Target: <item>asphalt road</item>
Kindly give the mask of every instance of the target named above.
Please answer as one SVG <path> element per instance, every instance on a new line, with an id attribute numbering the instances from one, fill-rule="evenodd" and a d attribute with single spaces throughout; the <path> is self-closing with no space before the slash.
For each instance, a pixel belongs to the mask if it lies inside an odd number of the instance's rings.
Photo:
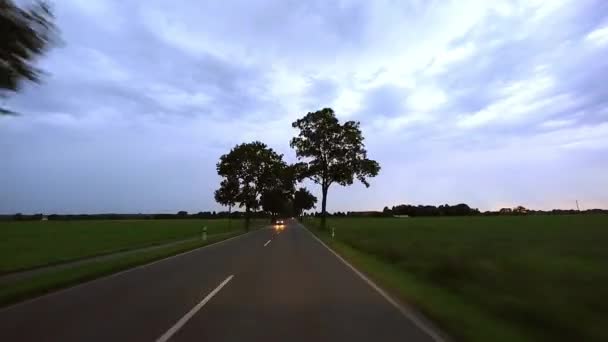
<path id="1" fill-rule="evenodd" d="M 327 249 L 299 224 L 289 221 L 285 230 L 278 233 L 271 229 L 263 229 L 220 243 L 41 297 L 0 310 L 0 341 L 7 341 L 310 341 L 434 341 L 419 323 L 415 323 Z"/>

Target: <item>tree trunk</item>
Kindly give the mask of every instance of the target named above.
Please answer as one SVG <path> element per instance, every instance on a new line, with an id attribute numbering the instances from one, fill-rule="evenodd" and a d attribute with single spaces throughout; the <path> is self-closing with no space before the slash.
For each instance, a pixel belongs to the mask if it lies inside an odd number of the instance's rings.
<path id="1" fill-rule="evenodd" d="M 250 207 L 248 206 L 246 206 L 245 221 L 245 227 L 246 231 L 249 231 L 250 223 Z"/>
<path id="2" fill-rule="evenodd" d="M 228 217 L 228 230 L 231 231 L 231 210 L 232 206 L 230 205 L 229 204 Z"/>
<path id="3" fill-rule="evenodd" d="M 326 228 L 326 218 L 327 214 L 326 209 L 327 200 L 328 186 L 327 187 L 324 183 L 322 186 L 322 208 L 321 223 L 321 227 L 324 231 Z"/>

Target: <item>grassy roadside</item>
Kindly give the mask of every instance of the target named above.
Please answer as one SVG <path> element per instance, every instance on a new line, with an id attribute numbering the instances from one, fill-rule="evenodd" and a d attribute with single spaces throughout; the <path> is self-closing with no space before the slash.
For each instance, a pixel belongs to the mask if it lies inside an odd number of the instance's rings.
<path id="1" fill-rule="evenodd" d="M 401 301 L 415 307 L 439 327 L 453 339 L 457 341 L 494 341 L 498 342 L 525 341 L 532 341 L 512 327 L 490 319 L 473 306 L 469 305 L 460 298 L 446 292 L 439 288 L 431 287 L 408 274 L 370 254 L 359 251 L 337 240 L 332 240 L 328 233 L 319 230 L 308 222 L 307 225 L 311 231 L 331 248 L 379 285 Z"/>
<path id="2" fill-rule="evenodd" d="M 104 255 L 199 237 L 203 227 L 208 227 L 208 234 L 214 234 L 225 233 L 243 228 L 244 220 L 212 219 L 214 220 L 186 219 L 176 220 L 85 220 L 63 221 L 16 221 L 0 222 L 0 275 L 5 274 Z M 268 221 L 252 220 L 252 228 Z"/>
<path id="3" fill-rule="evenodd" d="M 52 271 L 21 280 L 6 284 L 0 289 L 0 307 L 9 305 L 21 301 L 80 283 L 98 278 L 130 268 L 148 263 L 197 248 L 217 242 L 245 233 L 245 230 L 237 230 L 226 233 L 211 234 L 206 242 L 200 240 L 196 241 L 190 241 L 160 249 L 142 252 L 102 261 L 94 261 L 67 269 Z"/>
<path id="4" fill-rule="evenodd" d="M 607 341 L 608 332 L 603 328 L 608 317 L 608 289 L 604 285 L 608 279 L 608 270 L 604 266 L 608 251 L 605 246 L 608 241 L 608 216 L 588 215 L 556 216 L 392 219 L 388 218 L 332 219 L 327 223 L 336 230 L 335 241 L 326 233 L 312 230 L 339 253 L 395 296 L 415 306 L 456 340 L 477 341 Z M 306 226 L 315 227 L 318 222 L 309 220 Z"/>

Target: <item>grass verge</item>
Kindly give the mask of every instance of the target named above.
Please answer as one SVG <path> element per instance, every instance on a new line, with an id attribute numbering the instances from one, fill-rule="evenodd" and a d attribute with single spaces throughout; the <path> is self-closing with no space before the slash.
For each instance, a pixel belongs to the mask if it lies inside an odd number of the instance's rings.
<path id="1" fill-rule="evenodd" d="M 206 242 L 200 241 L 190 241 L 160 249 L 148 251 L 144 251 L 107 260 L 99 261 L 92 261 L 88 263 L 70 268 L 41 274 L 25 279 L 6 284 L 0 290 L 0 307 L 5 306 L 48 293 L 56 290 L 101 277 L 137 266 L 145 264 L 220 241 L 239 235 L 246 231 L 240 230 L 210 235 Z"/>
<path id="2" fill-rule="evenodd" d="M 494 341 L 498 342 L 525 341 L 532 341 L 512 327 L 490 319 L 474 306 L 469 305 L 460 298 L 444 291 L 419 281 L 412 276 L 370 254 L 355 249 L 344 243 L 332 239 L 328 234 L 313 227 L 311 231 L 324 242 L 359 270 L 368 276 L 376 283 L 402 302 L 415 307 L 438 326 L 453 339 L 457 341 Z"/>
<path id="3" fill-rule="evenodd" d="M 0 275 L 74 261 L 124 251 L 173 242 L 200 236 L 203 227 L 207 227 L 210 235 L 243 229 L 244 220 L 213 219 L 209 220 L 193 219 L 176 219 L 172 220 L 84 220 L 62 221 L 14 221 L 0 222 Z M 252 227 L 268 222 L 268 220 L 252 220 Z"/>
<path id="4" fill-rule="evenodd" d="M 313 230 L 339 253 L 401 300 L 411 303 L 436 322 L 451 336 L 458 340 L 477 341 L 570 341 L 574 340 L 595 341 L 608 341 L 608 331 L 603 328 L 608 318 L 608 270 L 605 266 L 608 251 L 605 247 L 608 240 L 608 215 L 573 215 L 569 216 L 423 218 L 396 219 L 386 218 L 331 219 L 328 226 L 335 228 L 336 236 L 333 240 L 325 233 Z M 306 221 L 307 226 L 317 227 L 318 221 Z"/>

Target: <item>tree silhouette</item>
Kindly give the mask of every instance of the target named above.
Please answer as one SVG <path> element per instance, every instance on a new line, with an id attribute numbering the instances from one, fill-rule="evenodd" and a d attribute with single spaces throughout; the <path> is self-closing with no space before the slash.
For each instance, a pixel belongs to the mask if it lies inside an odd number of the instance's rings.
<path id="1" fill-rule="evenodd" d="M 237 202 L 237 197 L 239 193 L 239 184 L 238 180 L 228 178 L 221 181 L 220 188 L 215 191 L 214 196 L 215 200 L 220 204 L 228 207 L 228 219 L 229 231 L 231 228 L 231 214 L 232 208 Z"/>
<path id="2" fill-rule="evenodd" d="M 236 204 L 239 193 L 239 185 L 238 180 L 228 178 L 221 181 L 220 188 L 215 191 L 214 195 L 214 199 L 220 204 L 229 208 L 229 215 L 232 207 Z"/>
<path id="3" fill-rule="evenodd" d="M 0 98 L 7 97 L 9 92 L 14 92 L 18 91 L 23 80 L 39 82 L 42 71 L 33 65 L 33 61 L 47 50 L 57 38 L 57 31 L 53 22 L 54 18 L 48 2 L 39 1 L 23 9 L 18 7 L 12 0 L 0 0 Z M 6 109 L 0 108 L 0 114 L 14 114 Z"/>
<path id="4" fill-rule="evenodd" d="M 280 189 L 272 189 L 263 193 L 260 200 L 263 210 L 269 212 L 273 216 L 275 216 L 286 211 L 286 204 L 290 199 L 288 195 Z"/>
<path id="5" fill-rule="evenodd" d="M 251 214 L 251 210 L 257 210 L 260 205 L 260 196 L 268 190 L 276 188 L 278 179 L 280 179 L 281 173 L 287 167 L 285 163 L 282 159 L 282 155 L 278 154 L 261 142 L 258 141 L 250 143 L 244 143 L 236 146 L 227 154 L 221 156 L 217 166 L 218 175 L 224 178 L 217 192 L 227 191 L 222 189 L 222 184 L 226 187 L 232 187 L 230 196 L 237 194 L 232 199 L 241 207 L 245 207 L 246 211 L 246 227 L 249 228 L 249 222 Z"/>
<path id="6" fill-rule="evenodd" d="M 304 210 L 308 210 L 314 208 L 317 202 L 317 198 L 313 195 L 305 188 L 300 188 L 294 193 L 293 205 L 295 213 L 299 218 Z"/>
<path id="7" fill-rule="evenodd" d="M 288 214 L 289 210 L 289 205 L 292 201 L 295 190 L 295 186 L 300 176 L 302 165 L 303 164 L 299 163 L 294 165 L 278 164 L 277 165 L 275 173 L 276 178 L 271 183 L 270 187 L 261 195 L 261 204 L 263 209 L 275 216 L 279 214 Z"/>
<path id="8" fill-rule="evenodd" d="M 322 187 L 322 228 L 326 223 L 326 209 L 328 188 L 334 183 L 344 186 L 353 184 L 355 178 L 369 188 L 367 178 L 376 176 L 381 168 L 376 161 L 367 158 L 367 152 L 364 147 L 362 134 L 359 122 L 348 121 L 341 125 L 330 107 L 314 112 L 309 112 L 302 118 L 292 123 L 293 128 L 299 128 L 299 134 L 291 140 L 290 146 L 295 149 L 297 156 L 299 160 L 306 160 L 307 168 L 302 175 L 311 179 Z"/>

